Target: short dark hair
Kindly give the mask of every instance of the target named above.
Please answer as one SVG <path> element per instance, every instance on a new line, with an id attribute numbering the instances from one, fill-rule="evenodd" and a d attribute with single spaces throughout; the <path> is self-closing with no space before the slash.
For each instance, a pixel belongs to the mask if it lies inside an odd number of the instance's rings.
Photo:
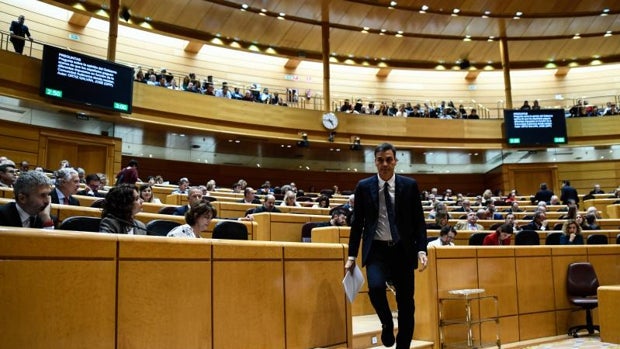
<path id="1" fill-rule="evenodd" d="M 132 159 L 128 162 L 128 166 L 131 167 L 137 167 L 138 165 L 138 164 L 137 160 L 133 159 Z"/>
<path id="2" fill-rule="evenodd" d="M 513 234 L 513 226 L 510 224 L 502 224 L 497 228 L 497 232 L 499 233 L 503 232 L 504 233 Z"/>
<path id="3" fill-rule="evenodd" d="M 448 234 L 449 232 L 453 232 L 455 235 L 456 237 L 457 233 L 457 232 L 455 228 L 449 225 L 445 226 L 440 230 L 440 236 L 444 236 Z"/>
<path id="4" fill-rule="evenodd" d="M 85 182 L 87 183 L 93 181 L 101 181 L 100 177 L 96 174 L 88 174 L 85 178 Z"/>
<path id="5" fill-rule="evenodd" d="M 375 156 L 379 153 L 381 152 L 385 152 L 389 150 L 392 150 L 393 153 L 396 158 L 396 148 L 391 144 L 386 142 L 381 144 L 376 147 L 374 152 Z"/>

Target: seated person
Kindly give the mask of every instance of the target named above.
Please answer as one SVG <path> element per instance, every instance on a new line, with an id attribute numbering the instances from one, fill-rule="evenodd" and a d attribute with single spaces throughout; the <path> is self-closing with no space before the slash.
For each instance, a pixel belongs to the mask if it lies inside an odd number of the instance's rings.
<path id="1" fill-rule="evenodd" d="M 180 179 L 178 183 L 178 189 L 173 190 L 171 194 L 188 194 L 188 189 L 190 184 L 188 179 L 184 177 Z"/>
<path id="2" fill-rule="evenodd" d="M 584 245 L 584 239 L 581 233 L 581 227 L 576 221 L 572 220 L 567 220 L 563 225 L 562 230 L 563 234 L 560 237 L 560 245 Z"/>
<path id="3" fill-rule="evenodd" d="M 316 224 L 315 227 L 336 226 L 347 226 L 347 216 L 345 211 L 343 210 L 334 210 L 331 216 L 331 219 L 327 222 L 321 222 Z"/>
<path id="4" fill-rule="evenodd" d="M 15 165 L 11 160 L 7 160 L 4 162 L 0 163 L 0 187 L 12 188 L 17 178 L 16 172 L 17 172 Z"/>
<path id="5" fill-rule="evenodd" d="M 185 217 L 186 224 L 181 225 L 174 228 L 167 234 L 167 237 L 194 238 L 200 238 L 200 232 L 206 230 L 212 219 L 217 215 L 217 210 L 206 201 L 202 201 L 194 205 L 186 212 Z"/>
<path id="6" fill-rule="evenodd" d="M 484 230 L 483 226 L 477 223 L 478 219 L 476 212 L 468 212 L 467 215 L 467 220 L 465 221 L 459 221 L 459 222 L 455 224 L 454 228 L 458 231 L 475 231 Z"/>
<path id="7" fill-rule="evenodd" d="M 296 201 L 296 194 L 294 191 L 290 190 L 285 193 L 284 198 L 280 206 L 284 206 L 301 207 L 300 203 Z"/>
<path id="8" fill-rule="evenodd" d="M 253 213 L 270 212 L 274 212 L 278 213 L 281 212 L 275 205 L 276 200 L 274 195 L 270 194 L 266 196 L 262 206 L 260 206 L 254 209 Z"/>
<path id="9" fill-rule="evenodd" d="M 244 198 L 239 200 L 238 202 L 240 203 L 253 204 L 261 204 L 261 203 L 260 199 L 256 197 L 256 191 L 251 187 L 246 187 L 244 190 Z"/>
<path id="10" fill-rule="evenodd" d="M 142 210 L 142 201 L 135 186 L 130 184 L 121 184 L 111 188 L 105 196 L 105 201 L 103 205 L 102 218 L 100 225 L 99 231 L 103 233 L 138 235 L 146 235 L 146 227 L 144 223 L 135 219 L 135 215 Z"/>
<path id="11" fill-rule="evenodd" d="M 586 214 L 585 220 L 586 222 L 584 228 L 586 230 L 599 230 L 601 229 L 599 225 L 597 223 L 597 218 L 595 214 L 589 213 L 591 214 Z"/>
<path id="12" fill-rule="evenodd" d="M 86 188 L 77 192 L 77 195 L 81 195 L 97 197 L 104 197 L 105 195 L 98 192 L 101 185 L 101 180 L 97 174 L 90 174 L 85 177 Z"/>
<path id="13" fill-rule="evenodd" d="M 503 224 L 497 228 L 495 232 L 486 236 L 483 241 L 483 245 L 489 246 L 504 245 L 511 245 L 511 237 L 513 233 L 513 226 L 509 224 Z"/>
<path id="14" fill-rule="evenodd" d="M 66 167 L 56 171 L 56 176 L 55 189 L 51 191 L 50 195 L 52 203 L 57 204 L 80 206 L 80 202 L 71 195 L 77 194 L 80 184 L 78 172 L 72 168 Z"/>
<path id="15" fill-rule="evenodd" d="M 161 204 L 161 201 L 157 198 L 154 197 L 152 189 L 152 186 L 148 184 L 144 184 L 140 186 L 140 196 L 143 201 L 144 202 L 148 202 L 152 203 Z"/>
<path id="16" fill-rule="evenodd" d="M 546 216 L 545 212 L 540 211 L 536 211 L 536 212 L 532 221 L 525 225 L 520 227 L 523 230 L 534 230 L 536 231 L 541 230 L 545 230 L 547 229 L 547 225 Z"/>
<path id="17" fill-rule="evenodd" d="M 329 197 L 325 195 L 321 195 L 313 206 L 315 208 L 328 208 L 331 206 L 329 206 L 330 204 Z"/>
<path id="18" fill-rule="evenodd" d="M 442 229 L 447 226 L 449 226 L 449 217 L 447 212 L 440 212 L 435 215 L 435 223 L 431 223 L 427 225 L 427 229 L 438 229 L 438 230 Z"/>
<path id="19" fill-rule="evenodd" d="M 173 214 L 175 215 L 179 215 L 184 216 L 191 206 L 197 204 L 202 200 L 203 196 L 202 190 L 197 187 L 193 187 L 188 190 L 187 189 L 188 203 L 187 205 L 181 206 L 176 209 Z"/>
<path id="20" fill-rule="evenodd" d="M 35 171 L 29 171 L 21 174 L 14 183 L 13 192 L 15 201 L 0 205 L 0 226 L 5 226 L 53 229 L 55 224 L 53 219 L 50 214 L 51 207 L 49 194 L 51 190 L 51 181 L 43 172 Z"/>
<path id="21" fill-rule="evenodd" d="M 454 240 L 458 232 L 452 227 L 448 225 L 443 227 L 440 232 L 439 238 L 433 240 L 427 244 L 427 248 L 429 247 L 450 246 L 454 246 Z"/>

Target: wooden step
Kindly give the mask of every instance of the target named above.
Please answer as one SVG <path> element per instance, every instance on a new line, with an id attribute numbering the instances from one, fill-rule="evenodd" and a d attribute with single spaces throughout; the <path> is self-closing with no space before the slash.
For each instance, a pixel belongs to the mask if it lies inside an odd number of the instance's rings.
<path id="1" fill-rule="evenodd" d="M 353 349 L 385 348 L 381 343 L 381 324 L 377 316 L 373 314 L 374 315 L 366 315 L 354 316 L 352 320 L 353 332 Z M 433 349 L 433 342 L 413 340 L 411 344 L 410 348 L 423 349 Z M 393 312 L 395 328 L 395 335 L 397 332 L 397 325 L 396 312 Z"/>

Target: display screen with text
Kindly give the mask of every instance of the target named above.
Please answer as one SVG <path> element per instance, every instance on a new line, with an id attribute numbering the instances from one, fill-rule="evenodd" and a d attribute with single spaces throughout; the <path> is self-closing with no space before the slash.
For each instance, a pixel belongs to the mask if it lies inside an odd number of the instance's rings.
<path id="1" fill-rule="evenodd" d="M 519 110 L 510 110 L 506 109 L 504 112 L 504 119 L 505 139 L 509 145 L 518 147 L 547 146 L 566 144 L 567 142 L 566 117 L 563 109 L 547 109 L 523 111 Z"/>
<path id="2" fill-rule="evenodd" d="M 132 107 L 133 81 L 133 68 L 81 54 L 51 46 L 44 46 L 40 90 L 40 95 L 68 101 L 89 107 L 99 108 L 126 113 L 131 113 Z"/>

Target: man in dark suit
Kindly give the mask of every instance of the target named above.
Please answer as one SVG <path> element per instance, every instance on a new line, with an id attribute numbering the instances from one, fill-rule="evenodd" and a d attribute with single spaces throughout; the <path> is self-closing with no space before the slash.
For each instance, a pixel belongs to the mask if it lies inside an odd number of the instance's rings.
<path id="1" fill-rule="evenodd" d="M 189 188 L 187 196 L 188 196 L 188 204 L 183 206 L 178 207 L 174 212 L 173 214 L 176 215 L 184 216 L 185 214 L 189 209 L 192 205 L 195 205 L 201 202 L 203 197 L 203 194 L 201 189 L 197 187 L 193 187 Z"/>
<path id="2" fill-rule="evenodd" d="M 0 206 L 0 226 L 28 227 L 35 228 L 45 228 L 54 229 L 54 222 L 50 214 L 51 205 L 49 196 L 51 189 L 51 181 L 44 173 L 37 171 L 30 171 L 21 174 L 14 185 L 14 190 L 15 202 L 11 202 L 4 205 Z"/>
<path id="3" fill-rule="evenodd" d="M 550 204 L 551 198 L 554 194 L 551 190 L 549 190 L 546 183 L 541 183 L 540 185 L 540 189 L 536 194 L 533 200 L 533 203 L 537 203 L 543 201 L 547 203 L 548 204 Z"/>
<path id="4" fill-rule="evenodd" d="M 268 194 L 265 198 L 263 205 L 256 208 L 254 210 L 252 213 L 271 212 L 280 213 L 278 212 L 282 212 L 275 206 L 276 200 L 274 195 Z"/>
<path id="5" fill-rule="evenodd" d="M 24 37 L 28 37 L 31 42 L 33 40 L 28 28 L 25 24 L 24 26 L 25 19 L 24 15 L 20 15 L 17 21 L 12 21 L 10 27 L 10 34 L 12 35 L 10 39 L 16 52 L 22 54 L 25 43 Z"/>
<path id="6" fill-rule="evenodd" d="M 71 195 L 76 194 L 80 186 L 80 182 L 78 172 L 72 168 L 66 167 L 56 171 L 56 177 L 55 188 L 50 194 L 52 203 L 59 204 L 79 206 L 80 204 L 78 200 Z"/>
<path id="7" fill-rule="evenodd" d="M 86 188 L 77 192 L 77 195 L 91 196 L 98 197 L 105 197 L 105 195 L 98 192 L 101 185 L 101 181 L 100 177 L 96 174 L 90 174 L 85 177 Z"/>
<path id="8" fill-rule="evenodd" d="M 396 349 L 409 348 L 413 337 L 414 321 L 414 271 L 418 266 L 418 258 L 421 265 L 420 271 L 425 269 L 428 261 L 426 255 L 427 235 L 419 189 L 416 181 L 405 176 L 395 175 L 395 167 L 397 163 L 395 146 L 384 142 L 375 149 L 375 164 L 378 171 L 377 175 L 361 180 L 357 185 L 355 192 L 354 212 L 351 224 L 348 258 L 345 268 L 349 271 L 353 270 L 361 241 L 362 239 L 362 266 L 366 265 L 370 300 L 382 324 L 382 344 L 388 347 L 394 344 L 394 325 L 386 294 L 386 282 L 391 281 L 396 290 L 396 298 L 398 309 L 398 334 L 396 340 Z"/>
<path id="9" fill-rule="evenodd" d="M 260 199 L 256 197 L 256 191 L 251 187 L 246 187 L 244 190 L 244 198 L 239 200 L 238 202 L 240 203 L 255 204 L 261 204 L 261 203 Z"/>
<path id="10" fill-rule="evenodd" d="M 577 206 L 579 202 L 579 198 L 577 190 L 570 185 L 570 181 L 568 180 L 563 180 L 563 185 L 561 189 L 561 195 L 560 199 L 564 205 L 568 205 L 571 199 L 572 199 Z"/>

